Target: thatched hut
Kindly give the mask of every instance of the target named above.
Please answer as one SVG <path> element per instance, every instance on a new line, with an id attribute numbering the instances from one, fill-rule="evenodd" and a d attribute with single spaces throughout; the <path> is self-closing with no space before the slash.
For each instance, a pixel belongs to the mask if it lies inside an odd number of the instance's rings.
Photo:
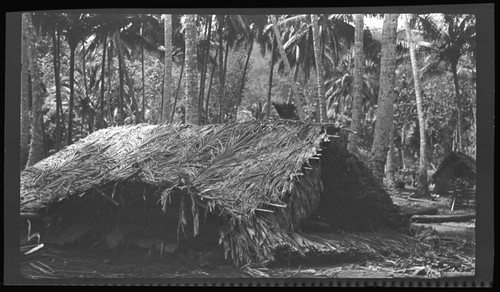
<path id="1" fill-rule="evenodd" d="M 465 154 L 458 152 L 452 152 L 446 157 L 445 157 L 438 167 L 436 171 L 432 176 L 430 181 L 435 184 L 434 191 L 441 195 L 452 193 L 456 190 L 456 179 L 466 181 L 471 185 L 475 185 L 476 173 L 476 162 L 474 158 Z"/>
<path id="2" fill-rule="evenodd" d="M 299 117 L 297 111 L 296 113 L 296 108 L 294 104 L 284 103 L 275 103 L 273 102 L 272 104 L 281 119 L 298 120 L 299 120 Z"/>
<path id="3" fill-rule="evenodd" d="M 458 152 L 451 152 L 439 165 L 435 173 L 431 176 L 430 183 L 434 183 L 434 192 L 442 196 L 451 196 L 455 199 L 453 204 L 456 209 L 463 207 L 475 207 L 475 196 L 476 174 L 476 162 L 474 158 L 465 154 Z"/>
<path id="4" fill-rule="evenodd" d="M 48 238 L 61 242 L 92 235 L 94 239 L 105 237 L 110 247 L 116 247 L 129 231 L 156 234 L 176 245 L 204 242 L 200 245 L 219 244 L 223 247 L 226 258 L 233 260 L 236 265 L 274 260 L 277 250 L 286 249 L 302 255 L 315 248 L 338 253 L 353 248 L 352 244 L 342 244 L 340 239 L 363 241 L 359 235 L 344 233 L 320 238 L 304 233 L 306 222 L 319 222 L 330 231 L 360 231 L 395 230 L 408 227 L 406 221 L 385 191 L 365 165 L 346 150 L 346 136 L 340 129 L 318 124 L 309 124 L 293 121 L 275 122 L 253 122 L 201 126 L 179 125 L 131 125 L 100 130 L 30 167 L 21 172 L 21 212 L 42 214 L 49 226 Z M 391 250 L 396 244 L 380 244 L 380 239 L 398 243 L 398 235 L 370 237 L 367 232 L 366 241 L 360 248 L 371 251 L 379 249 Z M 402 250 L 407 248 L 406 244 L 399 244 Z"/>

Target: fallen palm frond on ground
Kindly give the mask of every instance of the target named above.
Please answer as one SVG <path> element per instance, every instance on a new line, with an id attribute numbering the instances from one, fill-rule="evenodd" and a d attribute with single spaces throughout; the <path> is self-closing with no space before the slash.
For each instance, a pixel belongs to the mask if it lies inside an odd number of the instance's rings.
<path id="1" fill-rule="evenodd" d="M 116 247 L 131 234 L 147 230 L 152 223 L 149 213 L 160 210 L 165 214 L 155 218 L 157 223 L 163 223 L 179 244 L 179 237 L 201 240 L 218 234 L 217 242 L 223 246 L 226 258 L 231 258 L 237 266 L 253 262 L 274 261 L 277 249 L 284 247 L 305 257 L 311 245 L 321 246 L 322 239 L 312 236 L 309 244 L 300 237 L 303 222 L 307 219 L 321 220 L 330 226 L 331 230 L 372 231 L 383 229 L 406 229 L 408 223 L 364 163 L 346 150 L 346 134 L 331 126 L 290 121 L 274 122 L 254 122 L 200 126 L 162 124 L 157 126 L 144 124 L 103 129 L 24 170 L 21 174 L 21 211 L 42 214 L 53 229 L 67 236 L 58 238 L 60 242 L 74 241 L 97 229 L 107 233 L 106 242 Z M 323 240 L 326 251 L 337 253 L 334 242 L 352 242 L 353 249 L 372 249 L 369 244 L 363 242 L 371 237 L 361 235 L 356 239 L 339 237 L 333 241 Z M 381 245 L 380 239 L 371 246 Z"/>

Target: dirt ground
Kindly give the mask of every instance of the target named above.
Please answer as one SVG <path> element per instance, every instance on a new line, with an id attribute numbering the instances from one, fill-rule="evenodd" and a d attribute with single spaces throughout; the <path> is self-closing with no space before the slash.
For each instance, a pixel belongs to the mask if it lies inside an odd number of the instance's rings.
<path id="1" fill-rule="evenodd" d="M 402 278 L 414 277 L 421 278 L 438 278 L 474 275 L 475 266 L 475 236 L 474 229 L 475 219 L 468 222 L 429 224 L 412 224 L 412 230 L 421 243 L 428 248 L 425 254 L 414 255 L 403 258 L 396 255 L 380 256 L 368 259 L 361 257 L 322 264 L 296 260 L 293 264 L 286 262 L 276 262 L 265 267 L 256 265 L 237 268 L 229 261 L 224 260 L 221 254 L 214 252 L 175 254 L 150 254 L 147 250 L 139 248 L 130 248 L 114 254 L 99 249 L 79 250 L 74 247 L 63 247 L 49 244 L 29 255 L 22 254 L 20 267 L 22 276 L 31 279 L 88 278 L 152 278 L 156 279 L 169 278 L 284 278 Z M 404 192 L 393 197 L 393 201 L 404 211 L 425 207 L 437 207 L 440 214 L 455 214 L 474 211 L 472 210 L 458 210 L 450 211 L 450 200 L 446 198 L 416 201 L 409 200 Z"/>

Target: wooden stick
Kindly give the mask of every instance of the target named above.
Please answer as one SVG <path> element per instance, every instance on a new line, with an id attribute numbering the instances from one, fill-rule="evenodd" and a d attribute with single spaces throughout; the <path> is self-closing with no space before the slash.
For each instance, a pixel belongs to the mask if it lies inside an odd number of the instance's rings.
<path id="1" fill-rule="evenodd" d="M 286 208 L 287 206 L 286 204 L 284 205 L 272 203 L 265 203 L 268 205 L 282 208 Z"/>
<path id="2" fill-rule="evenodd" d="M 254 210 L 259 211 L 261 211 L 270 213 L 274 213 L 274 211 L 269 210 L 265 209 L 261 209 L 257 208 Z"/>
<path id="3" fill-rule="evenodd" d="M 408 200 L 412 201 L 423 202 L 429 203 L 434 202 L 433 200 L 423 199 L 419 199 L 408 197 Z"/>
<path id="4" fill-rule="evenodd" d="M 453 199 L 453 200 L 451 208 L 451 211 L 455 210 L 454 209 L 456 198 L 455 196 Z"/>
<path id="5" fill-rule="evenodd" d="M 42 219 L 44 216 L 38 213 L 30 212 L 21 212 L 20 214 L 20 218 L 23 219 Z"/>

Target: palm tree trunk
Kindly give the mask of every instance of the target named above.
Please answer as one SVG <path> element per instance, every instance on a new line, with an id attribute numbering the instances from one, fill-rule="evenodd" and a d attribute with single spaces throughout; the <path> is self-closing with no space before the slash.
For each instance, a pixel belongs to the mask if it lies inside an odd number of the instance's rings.
<path id="1" fill-rule="evenodd" d="M 162 115 L 161 122 L 166 122 L 170 120 L 171 106 L 171 100 L 172 70 L 172 23 L 171 14 L 164 14 L 164 28 L 165 50 L 165 55 L 164 78 L 164 82 L 163 86 L 164 90 L 163 96 Z"/>
<path id="2" fill-rule="evenodd" d="M 43 121 L 42 107 L 43 103 L 43 94 L 42 92 L 37 59 L 36 48 L 37 36 L 36 36 L 31 24 L 31 14 L 27 14 L 29 48 L 30 66 L 32 101 L 31 137 L 31 142 L 30 142 L 28 158 L 26 167 L 31 166 L 42 159 L 44 155 L 43 131 L 42 127 Z"/>
<path id="3" fill-rule="evenodd" d="M 389 189 L 394 189 L 396 184 L 395 183 L 395 178 L 396 160 L 397 154 L 395 150 L 394 136 L 396 129 L 395 130 L 395 125 L 393 124 L 390 132 L 389 133 L 389 149 L 387 154 L 386 171 L 386 175 L 387 185 Z"/>
<path id="4" fill-rule="evenodd" d="M 460 92 L 458 76 L 457 71 L 457 66 L 458 60 L 456 61 L 452 60 L 451 64 L 451 68 L 453 76 L 454 85 L 455 93 L 455 99 L 457 110 L 457 149 L 459 152 L 463 151 L 463 132 L 462 119 L 463 121 L 461 103 Z"/>
<path id="5" fill-rule="evenodd" d="M 117 124 L 119 125 L 123 125 L 124 117 L 123 99 L 124 93 L 124 77 L 122 65 L 123 61 L 123 57 L 121 51 L 121 50 L 118 46 L 120 46 L 119 42 L 117 39 L 118 32 L 116 32 L 115 35 L 115 46 L 117 46 L 118 59 L 118 63 L 119 83 L 119 95 L 117 117 L 114 118 L 117 119 Z"/>
<path id="6" fill-rule="evenodd" d="M 179 77 L 177 88 L 175 96 L 171 114 L 170 117 L 170 123 L 172 123 L 176 108 L 178 99 L 179 91 L 180 93 L 181 83 L 182 79 L 185 65 L 185 60 L 183 60 L 183 63 L 181 67 L 181 71 Z"/>
<path id="7" fill-rule="evenodd" d="M 409 45 L 412 70 L 413 75 L 416 99 L 418 118 L 419 123 L 420 145 L 419 175 L 418 184 L 415 196 L 418 197 L 429 197 L 430 195 L 428 187 L 427 170 L 427 159 L 425 123 L 423 108 L 423 103 L 421 93 L 421 89 L 417 59 L 409 23 L 410 19 L 409 15 L 406 15 L 405 28 L 407 40 Z"/>
<path id="8" fill-rule="evenodd" d="M 75 52 L 76 46 L 74 45 L 70 45 L 70 81 L 69 79 L 70 87 L 69 109 L 68 120 L 68 124 L 67 139 L 66 143 L 67 145 L 71 145 L 73 141 L 72 142 L 73 124 L 73 120 L 74 98 L 74 78 Z"/>
<path id="9" fill-rule="evenodd" d="M 85 44 L 85 40 L 83 40 L 82 43 L 82 71 L 82 75 L 84 82 L 85 102 L 87 103 L 88 107 L 88 127 L 89 133 L 93 133 L 93 110 L 91 106 L 91 102 L 88 93 L 88 87 L 86 75 L 86 55 Z"/>
<path id="10" fill-rule="evenodd" d="M 224 57 L 223 48 L 223 29 L 225 20 L 225 16 L 223 15 L 219 15 L 217 16 L 218 20 L 218 27 L 219 49 L 219 53 L 220 51 L 219 58 L 219 109 L 218 122 L 221 123 L 223 118 L 223 107 L 222 103 L 224 99 L 224 70 L 223 55 Z"/>
<path id="11" fill-rule="evenodd" d="M 57 33 L 57 64 L 58 72 L 59 74 L 57 78 L 59 79 L 58 85 L 56 88 L 56 106 L 59 107 L 59 111 L 61 115 L 61 124 L 62 126 L 60 135 L 61 137 L 61 141 L 64 141 L 65 127 L 65 123 L 64 112 L 62 104 L 60 77 L 61 67 L 61 55 L 60 51 L 61 43 L 60 36 L 61 38 L 61 32 L 58 28 Z M 57 94 L 57 90 L 59 90 L 59 97 Z"/>
<path id="12" fill-rule="evenodd" d="M 216 67 L 217 62 L 216 62 L 219 52 L 219 48 L 218 48 L 215 55 L 213 65 L 212 63 L 212 68 L 210 76 L 209 86 L 208 88 L 207 95 L 205 103 L 205 114 L 206 112 L 205 120 L 205 124 L 209 124 L 209 102 L 212 85 L 214 75 Z"/>
<path id="13" fill-rule="evenodd" d="M 107 102 L 109 123 L 114 126 L 116 124 L 114 119 L 113 117 L 113 113 L 110 100 L 112 89 L 112 79 L 113 73 L 111 69 L 112 68 L 113 58 L 113 52 L 112 43 L 110 43 L 108 55 L 108 92 L 106 96 Z"/>
<path id="14" fill-rule="evenodd" d="M 273 27 L 274 34 L 276 39 L 278 50 L 282 60 L 284 63 L 287 76 L 289 76 L 290 75 L 292 70 L 282 43 L 281 36 L 277 23 L 277 20 L 276 15 L 270 15 Z"/>
<path id="15" fill-rule="evenodd" d="M 318 17 L 316 14 L 312 14 L 311 16 L 313 35 L 314 52 L 315 58 L 316 69 L 317 81 L 318 99 L 319 109 L 320 123 L 326 123 L 327 121 L 325 94 L 323 78 L 323 65 L 321 61 L 321 57 L 319 40 L 320 36 L 319 35 L 319 30 Z"/>
<path id="16" fill-rule="evenodd" d="M 275 56 L 274 58 L 275 52 L 274 54 L 275 48 L 275 38 L 274 36 L 272 40 L 271 59 L 270 69 L 269 80 L 268 94 L 267 109 L 267 118 L 270 118 L 271 104 L 271 96 L 272 92 L 273 76 L 274 66 Z"/>
<path id="17" fill-rule="evenodd" d="M 348 149 L 352 152 L 358 151 L 358 141 L 359 137 L 358 133 L 361 126 L 361 113 L 362 109 L 363 87 L 364 62 L 363 49 L 363 38 L 364 18 L 363 14 L 355 14 L 355 38 L 354 51 L 355 57 L 354 78 L 352 88 L 352 95 L 353 100 L 351 129 L 353 132 L 349 136 Z"/>
<path id="18" fill-rule="evenodd" d="M 289 93 L 287 100 L 287 104 L 291 104 L 293 96 L 294 90 L 296 90 L 295 85 L 297 82 L 299 69 L 300 67 L 298 63 L 297 63 L 294 69 L 293 80 L 294 82 L 292 87 L 290 88 Z"/>
<path id="19" fill-rule="evenodd" d="M 196 35 L 196 28 L 195 15 L 191 14 L 187 14 L 185 21 L 185 41 L 186 85 L 186 96 L 187 100 L 186 107 L 186 122 L 193 124 L 198 124 L 198 99 L 197 76 Z"/>
<path id="20" fill-rule="evenodd" d="M 142 121 L 145 121 L 145 99 L 146 101 L 145 92 L 145 84 L 144 57 L 144 45 L 145 44 L 141 43 L 141 69 L 142 89 Z M 141 37 L 143 34 L 143 29 L 144 23 L 141 23 Z"/>
<path id="21" fill-rule="evenodd" d="M 205 50 L 203 67 L 202 72 L 200 86 L 199 108 L 199 118 L 200 122 L 203 122 L 203 120 L 207 120 L 206 115 L 207 117 L 208 112 L 205 113 L 205 119 L 203 119 L 203 114 L 204 106 L 203 108 L 204 95 L 206 79 L 206 74 L 208 70 L 208 62 L 210 50 L 212 21 L 212 16 L 210 13 L 207 20 L 208 24 L 207 43 Z"/>
<path id="22" fill-rule="evenodd" d="M 100 100 L 99 121 L 99 128 L 101 128 L 105 127 L 104 118 L 104 95 L 105 91 L 104 89 L 105 77 L 104 79 L 105 73 L 106 56 L 107 44 L 107 35 L 104 36 L 103 49 L 102 65 L 101 72 L 101 79 Z"/>
<path id="23" fill-rule="evenodd" d="M 253 46 L 253 38 L 251 38 L 250 41 L 250 47 L 247 56 L 244 68 L 243 74 L 239 91 L 238 98 L 236 105 L 235 112 L 234 120 L 237 121 L 237 118 L 238 108 L 241 102 L 243 96 L 243 92 L 245 84 L 246 73 L 248 68 L 249 60 L 252 52 Z"/>
<path id="24" fill-rule="evenodd" d="M 377 120 L 374 131 L 374 138 L 370 155 L 369 164 L 375 176 L 382 183 L 384 175 L 384 167 L 386 162 L 387 154 L 389 147 L 389 138 L 393 120 L 393 107 L 395 95 L 394 89 L 395 79 L 396 56 L 397 21 L 399 14 L 385 14 L 383 25 L 381 51 L 381 63 L 380 76 L 379 97 L 376 114 Z"/>
<path id="25" fill-rule="evenodd" d="M 227 62 L 229 54 L 229 43 L 230 42 L 226 41 L 225 53 L 224 58 L 224 63 L 223 72 L 222 77 L 223 75 L 223 80 L 222 95 L 222 99 L 221 103 L 222 107 L 221 114 L 222 112 L 222 121 L 226 120 L 225 119 L 224 117 L 226 113 L 227 109 L 228 102 L 226 99 L 226 94 L 225 96 L 226 91 L 226 87 L 227 71 Z"/>
<path id="26" fill-rule="evenodd" d="M 22 13 L 22 27 L 21 60 L 22 67 L 21 68 L 21 106 L 20 145 L 20 164 L 22 169 L 25 166 L 28 159 L 28 154 L 29 152 L 28 147 L 30 140 L 30 128 L 29 99 L 29 62 L 30 64 L 29 56 L 30 36 L 29 37 L 30 22 L 28 13 Z"/>
<path id="27" fill-rule="evenodd" d="M 126 84 L 128 88 L 128 94 L 130 98 L 130 106 L 132 114 L 135 118 L 135 122 L 140 122 L 141 120 L 141 114 L 140 116 L 138 105 L 135 97 L 134 86 L 133 80 L 130 78 L 128 69 L 124 58 L 124 54 L 122 54 L 123 75 L 125 78 Z"/>
<path id="28" fill-rule="evenodd" d="M 51 33 L 52 33 L 53 53 L 54 78 L 55 89 L 56 93 L 56 118 L 55 141 L 55 148 L 57 152 L 62 146 L 62 129 L 61 123 L 62 113 L 60 110 L 61 107 L 59 105 L 61 102 L 60 83 L 60 79 L 58 63 L 58 40 L 56 34 L 56 28 L 54 28 Z"/>

